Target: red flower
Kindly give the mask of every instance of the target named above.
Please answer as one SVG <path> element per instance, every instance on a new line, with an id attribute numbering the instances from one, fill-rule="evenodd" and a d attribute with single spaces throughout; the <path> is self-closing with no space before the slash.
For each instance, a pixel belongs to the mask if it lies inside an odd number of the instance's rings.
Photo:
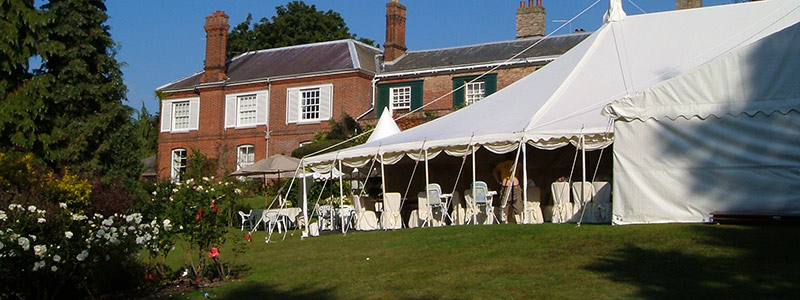
<path id="1" fill-rule="evenodd" d="M 208 255 L 209 258 L 217 258 L 220 254 L 217 248 L 216 247 L 212 247 L 209 252 Z"/>
<path id="2" fill-rule="evenodd" d="M 201 220 L 204 212 L 205 211 L 201 208 L 200 208 L 197 213 L 196 218 L 198 221 Z"/>
<path id="3" fill-rule="evenodd" d="M 151 273 L 150 273 L 146 275 L 146 279 L 151 281 L 154 280 L 154 275 Z"/>
<path id="4" fill-rule="evenodd" d="M 252 243 L 251 234 L 249 232 L 245 235 L 245 239 L 251 243 Z"/>
<path id="5" fill-rule="evenodd" d="M 217 213 L 221 212 L 220 211 L 220 210 L 217 206 L 216 207 L 214 202 L 213 201 L 210 206 L 212 210 L 216 212 Z"/>

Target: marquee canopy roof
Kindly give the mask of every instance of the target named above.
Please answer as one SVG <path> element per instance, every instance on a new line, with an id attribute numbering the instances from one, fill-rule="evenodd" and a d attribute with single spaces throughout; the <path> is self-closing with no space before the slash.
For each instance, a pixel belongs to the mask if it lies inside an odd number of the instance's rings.
<path id="1" fill-rule="evenodd" d="M 601 115 L 602 108 L 611 101 L 625 97 L 676 76 L 800 21 L 800 2 L 793 0 L 773 0 L 628 16 L 621 11 L 620 0 L 610 0 L 611 9 L 606 17 L 606 23 L 579 44 L 551 63 L 490 96 L 463 109 L 422 125 L 388 137 L 350 148 L 303 159 L 305 165 L 329 165 L 334 160 L 341 160 L 349 166 L 361 166 L 373 158 L 382 155 L 385 163 L 395 163 L 406 154 L 413 159 L 423 159 L 421 150 L 427 149 L 429 159 L 443 150 L 454 156 L 468 153 L 470 145 L 484 146 L 491 151 L 502 153 L 515 149 L 519 142 L 523 141 L 537 148 L 552 149 L 574 143 L 581 134 L 587 135 L 587 148 L 601 148 L 610 144 L 609 134 L 611 130 L 609 118 Z"/>

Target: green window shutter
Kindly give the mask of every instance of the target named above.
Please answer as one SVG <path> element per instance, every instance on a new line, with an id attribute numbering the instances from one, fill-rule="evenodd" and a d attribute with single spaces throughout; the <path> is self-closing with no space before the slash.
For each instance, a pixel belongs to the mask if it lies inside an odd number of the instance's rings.
<path id="1" fill-rule="evenodd" d="M 417 81 L 400 82 L 394 83 L 378 84 L 378 96 L 376 109 L 378 109 L 377 114 L 380 118 L 384 107 L 388 107 L 390 104 L 390 89 L 394 87 L 411 87 L 411 110 L 421 107 L 423 104 L 424 91 L 423 86 L 423 80 L 419 80 Z"/>
<path id="2" fill-rule="evenodd" d="M 378 86 L 378 90 L 377 105 L 376 110 L 378 118 L 380 118 L 382 113 L 383 112 L 385 107 L 388 107 L 389 103 L 389 90 L 390 86 L 388 85 L 380 85 Z"/>
<path id="3" fill-rule="evenodd" d="M 424 89 L 423 88 L 423 81 L 418 81 L 411 83 L 411 110 L 413 110 L 423 106 Z"/>
<path id="4" fill-rule="evenodd" d="M 453 89 L 454 91 L 452 95 L 453 97 L 453 108 L 457 107 L 463 104 L 464 100 L 465 93 L 464 88 L 458 88 L 461 87 L 465 82 L 465 77 L 454 77 L 453 80 Z"/>
<path id="5" fill-rule="evenodd" d="M 483 96 L 488 96 L 496 92 L 497 90 L 497 74 L 488 74 L 484 77 L 485 87 L 485 95 Z"/>

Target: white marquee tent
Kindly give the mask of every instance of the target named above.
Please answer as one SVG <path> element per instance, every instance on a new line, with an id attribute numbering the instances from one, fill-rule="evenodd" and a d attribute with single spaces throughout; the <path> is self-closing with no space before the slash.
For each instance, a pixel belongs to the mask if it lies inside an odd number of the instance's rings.
<path id="1" fill-rule="evenodd" d="M 431 159 L 443 151 L 450 155 L 460 156 L 475 152 L 476 147 L 483 147 L 495 153 L 505 153 L 520 149 L 521 141 L 540 149 L 554 149 L 578 142 L 581 136 L 585 137 L 586 149 L 599 149 L 610 145 L 611 120 L 599 113 L 611 101 L 630 95 L 683 73 L 798 22 L 800 18 L 800 0 L 773 0 L 628 16 L 621 10 L 621 0 L 610 0 L 606 21 L 599 29 L 573 48 L 541 69 L 486 98 L 463 109 L 417 127 L 378 140 L 335 152 L 304 158 L 302 164 L 321 172 L 339 163 L 352 167 L 363 167 L 376 158 L 381 164 L 394 164 L 405 156 L 418 161 Z"/>
<path id="2" fill-rule="evenodd" d="M 303 159 L 305 165 L 328 165 L 335 160 L 341 160 L 348 166 L 363 166 L 378 153 L 383 154 L 387 164 L 396 161 L 406 153 L 419 160 L 416 155 L 421 149 L 463 152 L 470 144 L 491 147 L 497 152 L 509 152 L 521 139 L 540 149 L 554 149 L 575 141 L 583 129 L 589 149 L 605 147 L 611 142 L 599 136 L 608 132 L 609 119 L 599 113 L 604 105 L 678 75 L 733 50 L 748 44 L 793 24 L 800 20 L 800 2 L 793 0 L 770 0 L 640 15 L 626 16 L 621 10 L 588 38 L 546 66 L 475 104 L 420 126 L 381 139 L 343 150 Z M 610 0 L 615 4 L 621 0 Z"/>
<path id="3" fill-rule="evenodd" d="M 616 224 L 679 222 L 708 222 L 710 213 L 715 211 L 755 213 L 800 213 L 800 100 L 800 22 L 686 73 L 623 99 L 615 101 L 606 107 L 606 113 L 616 119 L 615 123 L 613 220 Z"/>

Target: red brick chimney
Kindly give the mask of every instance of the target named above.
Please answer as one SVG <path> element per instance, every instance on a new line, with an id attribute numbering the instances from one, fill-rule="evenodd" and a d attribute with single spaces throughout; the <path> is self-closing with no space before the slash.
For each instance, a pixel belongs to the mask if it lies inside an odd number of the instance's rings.
<path id="1" fill-rule="evenodd" d="M 206 23 L 203 28 L 206 32 L 206 54 L 204 72 L 201 81 L 202 83 L 223 81 L 227 79 L 225 67 L 226 63 L 226 44 L 227 32 L 229 28 L 228 20 L 229 16 L 219 10 L 206 17 Z"/>
<path id="2" fill-rule="evenodd" d="M 537 0 L 535 6 L 533 0 L 528 0 L 527 8 L 524 1 L 520 1 L 520 8 L 517 9 L 516 16 L 516 37 L 519 39 L 523 38 L 536 37 L 536 36 L 541 37 L 545 35 L 546 12 L 541 0 Z"/>
<path id="3" fill-rule="evenodd" d="M 386 39 L 384 45 L 384 61 L 393 61 L 404 54 L 406 53 L 407 48 L 405 44 L 405 34 L 406 28 L 405 24 L 406 20 L 406 7 L 398 2 L 400 0 L 392 0 L 386 4 Z"/>

